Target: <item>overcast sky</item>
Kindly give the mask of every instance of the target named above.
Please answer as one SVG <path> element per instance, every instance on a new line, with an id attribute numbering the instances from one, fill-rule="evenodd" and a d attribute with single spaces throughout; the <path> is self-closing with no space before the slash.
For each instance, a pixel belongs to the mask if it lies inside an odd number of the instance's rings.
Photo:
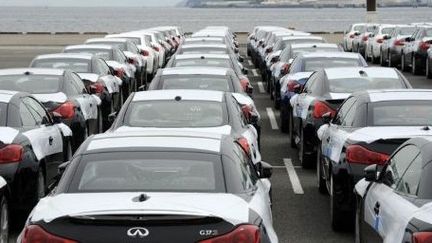
<path id="1" fill-rule="evenodd" d="M 0 6 L 173 6 L 182 0 L 0 0 Z"/>

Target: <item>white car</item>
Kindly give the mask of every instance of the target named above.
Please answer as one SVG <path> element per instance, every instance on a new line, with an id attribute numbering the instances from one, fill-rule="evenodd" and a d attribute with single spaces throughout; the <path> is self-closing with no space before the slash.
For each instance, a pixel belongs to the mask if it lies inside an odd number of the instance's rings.
<path id="1" fill-rule="evenodd" d="M 423 243 L 431 242 L 432 238 L 432 200 L 431 181 L 432 165 L 431 161 L 432 157 L 432 136 L 424 136 L 411 139 L 401 145 L 398 149 L 391 157 L 384 168 L 380 169 L 375 165 L 371 165 L 364 170 L 365 178 L 356 184 L 355 189 L 357 205 L 356 216 L 356 242 L 373 242 L 396 243 L 414 242 Z"/>
<path id="2" fill-rule="evenodd" d="M 365 59 L 370 60 L 374 63 L 378 63 L 380 59 L 381 51 L 382 51 L 381 47 L 385 40 L 390 37 L 391 33 L 393 32 L 397 25 L 393 25 L 383 24 L 382 25 L 378 25 L 374 32 L 370 35 L 366 43 L 365 55 Z"/>
<path id="3" fill-rule="evenodd" d="M 134 31 L 134 33 L 138 33 L 145 36 L 145 38 L 149 38 L 152 47 L 158 54 L 158 68 L 162 68 L 166 62 L 167 60 L 167 54 L 165 48 L 162 44 L 158 39 L 156 33 L 156 32 L 148 30 L 137 30 L 139 31 Z"/>
<path id="4" fill-rule="evenodd" d="M 17 242 L 32 242 L 36 239 L 46 242 L 67 240 L 67 242 L 126 242 L 131 241 L 168 242 L 198 242 L 202 243 L 217 242 L 232 242 L 232 239 L 248 239 L 248 242 L 261 242 L 278 243 L 278 238 L 272 225 L 271 198 L 271 184 L 269 178 L 272 172 L 271 166 L 264 162 L 254 166 L 244 152 L 244 147 L 231 137 L 215 134 L 165 131 L 151 131 L 144 133 L 111 133 L 94 136 L 88 139 L 70 161 L 62 166 L 65 170 L 58 186 L 53 193 L 41 200 L 31 213 Z"/>
<path id="5" fill-rule="evenodd" d="M 366 26 L 366 24 L 364 23 L 356 23 L 349 26 L 348 31 L 344 31 L 343 46 L 344 50 L 350 52 L 352 51 L 353 47 L 353 40 L 362 33 L 363 33 Z"/>

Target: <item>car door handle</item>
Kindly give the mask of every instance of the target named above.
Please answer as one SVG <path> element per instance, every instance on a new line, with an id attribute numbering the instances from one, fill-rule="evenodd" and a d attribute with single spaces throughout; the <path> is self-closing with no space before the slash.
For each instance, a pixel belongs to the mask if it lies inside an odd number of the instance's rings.
<path id="1" fill-rule="evenodd" d="M 374 209 L 375 214 L 378 215 L 380 211 L 380 203 L 378 202 L 376 202 Z"/>
<path id="2" fill-rule="evenodd" d="M 50 136 L 48 140 L 49 140 L 49 145 L 52 145 L 53 144 L 53 140 L 54 140 L 52 136 Z"/>

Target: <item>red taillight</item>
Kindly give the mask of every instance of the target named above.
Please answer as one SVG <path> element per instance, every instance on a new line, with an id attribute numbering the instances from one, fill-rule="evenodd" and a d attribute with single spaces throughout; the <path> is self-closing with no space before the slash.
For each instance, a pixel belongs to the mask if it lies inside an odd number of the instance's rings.
<path id="1" fill-rule="evenodd" d="M 387 161 L 389 159 L 389 155 L 369 150 L 362 146 L 358 145 L 351 145 L 347 147 L 346 152 L 346 159 L 349 163 L 362 164 L 366 164 L 368 165 L 373 164 L 384 165 Z"/>
<path id="2" fill-rule="evenodd" d="M 133 58 L 129 58 L 128 61 L 129 65 L 130 64 L 136 65 L 137 61 Z"/>
<path id="3" fill-rule="evenodd" d="M 396 40 L 394 43 L 395 46 L 404 46 L 405 44 L 404 40 L 402 39 L 398 39 L 400 40 Z"/>
<path id="4" fill-rule="evenodd" d="M 141 55 L 145 56 L 149 56 L 149 52 L 146 50 L 142 50 L 141 53 Z"/>
<path id="5" fill-rule="evenodd" d="M 76 243 L 76 241 L 64 238 L 51 234 L 46 231 L 41 227 L 36 225 L 30 225 L 25 228 L 24 237 L 23 235 L 22 243 Z"/>
<path id="6" fill-rule="evenodd" d="M 9 144 L 11 145 L 6 145 L 6 146 L 0 149 L 0 164 L 4 164 L 18 162 L 22 160 L 23 151 L 24 151 L 22 146 L 17 144 Z"/>
<path id="7" fill-rule="evenodd" d="M 352 39 L 355 37 L 354 33 L 353 35 L 352 33 L 349 37 Z"/>
<path id="8" fill-rule="evenodd" d="M 419 47 L 421 50 L 426 51 L 430 48 L 431 44 L 432 43 L 426 42 L 420 42 Z"/>
<path id="9" fill-rule="evenodd" d="M 323 115 L 329 112 L 330 112 L 332 117 L 335 115 L 336 111 L 330 107 L 325 103 L 320 101 L 316 101 L 314 105 L 313 116 L 314 118 L 318 119 L 322 118 Z"/>
<path id="10" fill-rule="evenodd" d="M 250 84 L 249 80 L 247 78 L 244 78 L 240 79 L 240 82 L 242 87 L 245 92 L 247 92 L 247 90 Z"/>
<path id="11" fill-rule="evenodd" d="M 242 137 L 237 140 L 238 143 L 246 154 L 249 155 L 250 155 L 250 147 L 249 143 L 247 139 L 243 137 Z"/>
<path id="12" fill-rule="evenodd" d="M 363 36 L 362 40 L 365 41 L 369 40 L 368 39 L 368 36 Z"/>
<path id="13" fill-rule="evenodd" d="M 265 52 L 268 53 L 272 52 L 273 50 L 273 48 L 272 47 L 268 47 Z"/>
<path id="14" fill-rule="evenodd" d="M 62 104 L 52 111 L 52 112 L 56 112 L 56 113 L 60 114 L 63 119 L 69 119 L 74 117 L 75 113 L 75 105 L 74 103 L 69 101 Z"/>
<path id="15" fill-rule="evenodd" d="M 100 94 L 104 92 L 104 84 L 100 82 L 96 82 L 90 85 L 91 93 L 96 94 Z"/>
<path id="16" fill-rule="evenodd" d="M 383 43 L 384 40 L 380 38 L 381 39 L 377 39 L 376 42 L 379 43 Z"/>
<path id="17" fill-rule="evenodd" d="M 284 74 L 282 75 L 288 74 L 290 66 L 290 64 L 286 63 L 284 64 L 283 64 L 281 73 Z"/>
<path id="18" fill-rule="evenodd" d="M 287 86 L 289 92 L 295 92 L 297 88 L 298 90 L 301 85 L 295 80 L 289 80 Z"/>
<path id="19" fill-rule="evenodd" d="M 432 232 L 417 232 L 413 234 L 412 241 L 414 243 L 431 243 L 432 241 Z"/>
<path id="20" fill-rule="evenodd" d="M 158 52 L 160 51 L 160 48 L 155 46 L 153 46 L 153 49 Z"/>
<path id="21" fill-rule="evenodd" d="M 115 72 L 114 74 L 121 79 L 122 79 L 125 73 L 126 72 L 122 69 L 124 68 L 118 68 L 114 70 L 116 71 Z"/>
<path id="22" fill-rule="evenodd" d="M 261 242 L 260 231 L 258 227 L 254 225 L 242 225 L 238 227 L 233 231 L 227 234 L 213 238 L 201 241 L 198 243 L 259 243 Z"/>

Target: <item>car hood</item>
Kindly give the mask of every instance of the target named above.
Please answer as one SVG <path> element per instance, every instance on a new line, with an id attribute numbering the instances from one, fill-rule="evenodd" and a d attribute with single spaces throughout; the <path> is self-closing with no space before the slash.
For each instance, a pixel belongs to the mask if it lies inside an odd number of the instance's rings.
<path id="1" fill-rule="evenodd" d="M 363 141 L 367 143 L 371 143 L 377 140 L 384 139 L 408 138 L 419 136 L 423 136 L 432 135 L 432 131 L 430 129 L 429 131 L 423 130 L 424 126 L 386 126 L 384 127 L 367 127 L 361 128 L 353 132 L 349 135 L 349 139 L 355 141 Z"/>
<path id="2" fill-rule="evenodd" d="M 98 74 L 90 73 L 78 73 L 78 75 L 79 75 L 81 79 L 86 80 L 93 82 L 97 82 L 99 78 L 99 75 Z"/>
<path id="3" fill-rule="evenodd" d="M 138 131 L 136 132 L 145 131 L 156 131 L 160 130 L 167 131 L 186 131 L 199 132 L 214 133 L 226 135 L 230 135 L 231 133 L 231 126 L 227 125 L 223 126 L 215 127 L 200 127 L 196 128 L 192 127 L 172 128 L 152 127 L 137 127 L 123 126 L 119 127 L 112 132 L 131 132 Z"/>
<path id="4" fill-rule="evenodd" d="M 248 203 L 236 195 L 223 193 L 146 193 L 147 200 L 140 202 L 136 199 L 143 193 L 135 192 L 122 192 L 118 193 L 65 193 L 46 197 L 41 200 L 34 209 L 30 217 L 31 222 L 43 221 L 49 222 L 60 217 L 71 216 L 108 215 L 143 214 L 159 214 L 213 216 L 222 218 L 227 221 L 235 225 L 248 222 L 249 216 L 249 207 Z"/>
<path id="5" fill-rule="evenodd" d="M 41 102 L 44 103 L 52 101 L 53 102 L 59 103 L 63 103 L 67 101 L 67 96 L 62 92 L 57 92 L 59 93 L 43 94 L 32 94 L 33 96 Z"/>
<path id="6" fill-rule="evenodd" d="M 0 142 L 6 144 L 11 144 L 15 138 L 19 133 L 19 131 L 13 128 L 7 127 L 0 127 Z"/>

